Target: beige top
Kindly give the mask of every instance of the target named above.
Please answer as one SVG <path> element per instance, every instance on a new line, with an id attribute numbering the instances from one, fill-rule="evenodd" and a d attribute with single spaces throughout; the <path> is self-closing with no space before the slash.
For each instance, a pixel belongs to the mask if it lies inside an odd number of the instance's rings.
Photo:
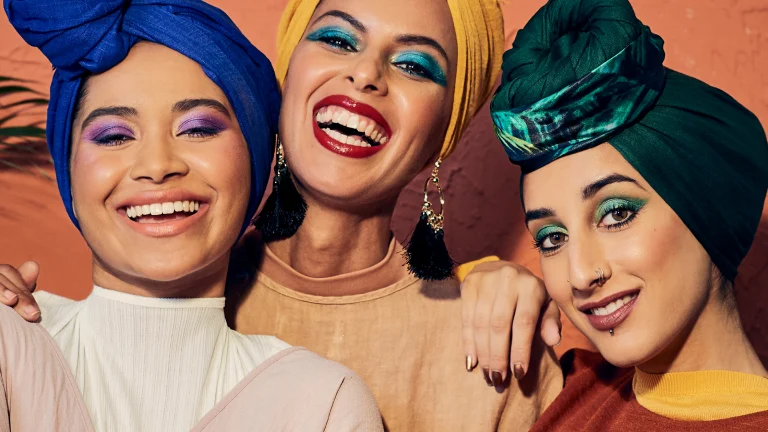
<path id="1" fill-rule="evenodd" d="M 512 379 L 507 390 L 500 394 L 486 385 L 479 370 L 468 373 L 465 369 L 461 327 L 461 302 L 458 282 L 454 280 L 427 283 L 407 275 L 399 244 L 393 243 L 386 258 L 374 267 L 350 274 L 324 279 L 309 278 L 294 271 L 260 244 L 250 244 L 248 260 L 260 262 L 260 272 L 251 286 L 228 295 L 228 313 L 236 313 L 235 325 L 239 332 L 273 335 L 292 344 L 303 346 L 349 367 L 361 376 L 373 391 L 387 427 L 393 431 L 527 431 L 563 387 L 562 373 L 552 352 L 537 342 L 527 377 L 519 383 Z M 378 289 L 361 295 L 343 295 L 353 288 L 370 287 Z M 323 296 L 308 293 L 340 293 Z"/>
<path id="2" fill-rule="evenodd" d="M 373 397 L 363 382 L 347 368 L 318 356 L 302 348 L 286 348 L 261 362 L 215 404 L 194 427 L 193 431 L 211 431 L 242 432 L 255 430 L 272 431 L 382 431 L 382 425 Z M 77 381 L 56 343 L 40 324 L 26 323 L 13 309 L 2 307 L 0 313 L 0 432 L 55 431 L 91 432 L 95 430 Z M 167 396 L 163 409 L 173 410 L 177 395 L 163 393 L 164 389 L 157 387 L 155 391 Z M 129 407 L 137 407 L 133 394 L 113 394 Z M 104 426 L 104 430 L 116 430 L 125 425 L 117 423 Z M 115 373 L 110 382 L 118 383 L 124 378 Z M 167 369 L 165 373 L 172 374 L 179 372 Z"/>

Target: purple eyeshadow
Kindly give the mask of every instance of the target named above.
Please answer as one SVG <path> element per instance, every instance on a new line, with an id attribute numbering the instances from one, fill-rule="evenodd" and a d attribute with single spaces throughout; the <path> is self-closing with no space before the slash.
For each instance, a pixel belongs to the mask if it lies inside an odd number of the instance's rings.
<path id="1" fill-rule="evenodd" d="M 180 134 L 190 130 L 199 129 L 204 129 L 213 131 L 216 133 L 223 131 L 229 128 L 229 124 L 225 121 L 213 115 L 198 115 L 182 121 L 180 124 L 178 129 Z"/>
<path id="2" fill-rule="evenodd" d="M 132 130 L 123 123 L 115 121 L 107 121 L 103 122 L 96 122 L 87 128 L 83 135 L 86 140 L 95 142 L 103 139 L 111 135 L 123 135 L 133 137 L 134 135 Z"/>

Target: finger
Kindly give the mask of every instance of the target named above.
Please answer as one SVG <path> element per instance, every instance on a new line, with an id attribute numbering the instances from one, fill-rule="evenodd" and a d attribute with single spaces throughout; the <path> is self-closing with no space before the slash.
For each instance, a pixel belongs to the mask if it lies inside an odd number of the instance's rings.
<path id="1" fill-rule="evenodd" d="M 2 295 L 0 295 L 0 303 L 1 303 L 7 306 L 13 306 L 17 303 L 18 299 L 18 293 L 20 290 L 11 280 L 2 273 L 0 273 L 0 290 L 2 291 Z"/>
<path id="2" fill-rule="evenodd" d="M 483 282 L 478 288 L 478 297 L 473 320 L 473 330 L 478 364 L 483 370 L 486 382 L 490 387 L 492 383 L 490 377 L 490 319 L 495 297 L 496 286 L 489 287 L 487 282 Z"/>
<path id="3" fill-rule="evenodd" d="M 18 269 L 19 274 L 20 274 L 25 286 L 31 294 L 36 289 L 36 285 L 40 272 L 40 268 L 38 263 L 34 261 L 27 261 L 21 265 Z"/>
<path id="4" fill-rule="evenodd" d="M 11 266 L 4 265 L 0 267 L 0 274 L 3 278 L 2 284 L 4 285 L 5 289 L 2 296 L 9 301 L 2 303 L 8 306 L 13 306 L 19 315 L 28 321 L 36 321 L 40 314 L 39 308 L 35 300 L 25 286 L 22 277 L 16 269 Z M 9 291 L 16 295 L 16 299 L 11 300 L 11 295 L 8 294 Z"/>
<path id="5" fill-rule="evenodd" d="M 530 359 L 530 355 L 537 324 L 546 298 L 542 292 L 538 291 L 538 287 L 534 287 L 534 289 L 524 290 L 532 294 L 519 297 L 512 326 L 512 345 L 510 353 L 510 360 L 514 377 L 519 380 L 523 378 L 527 372 Z"/>
<path id="6" fill-rule="evenodd" d="M 557 346 L 560 342 L 562 337 L 561 333 L 562 325 L 560 317 L 560 310 L 554 302 L 550 301 L 543 314 L 541 329 L 541 337 L 548 346 L 552 347 Z"/>
<path id="7" fill-rule="evenodd" d="M 517 290 L 499 288 L 497 291 L 490 317 L 490 331 L 489 360 L 492 380 L 497 389 L 506 380 L 508 376 L 510 353 L 510 339 L 511 335 L 513 318 L 518 300 Z"/>
<path id="8" fill-rule="evenodd" d="M 474 333 L 474 313 L 477 302 L 477 294 L 476 285 L 472 282 L 476 279 L 470 279 L 461 284 L 462 310 L 462 328 L 463 342 L 465 357 L 465 366 L 467 371 L 470 372 L 477 366 L 477 354 L 475 346 Z"/>

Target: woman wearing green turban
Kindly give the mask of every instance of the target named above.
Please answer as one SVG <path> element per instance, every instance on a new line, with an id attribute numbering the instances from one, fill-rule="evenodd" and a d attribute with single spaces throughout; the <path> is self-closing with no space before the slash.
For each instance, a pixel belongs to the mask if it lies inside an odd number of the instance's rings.
<path id="1" fill-rule="evenodd" d="M 496 132 L 511 160 L 523 170 L 522 194 L 527 227 L 536 241 L 546 290 L 574 324 L 595 344 L 601 355 L 573 350 L 561 360 L 567 375 L 564 389 L 533 430 L 764 430 L 768 424 L 768 374 L 747 339 L 735 307 L 733 284 L 739 265 L 753 241 L 762 212 L 768 181 L 768 148 L 765 133 L 756 117 L 725 93 L 702 82 L 664 67 L 663 40 L 638 20 L 627 0 L 550 0 L 518 34 L 512 49 L 505 54 L 502 81 L 491 106 Z"/>

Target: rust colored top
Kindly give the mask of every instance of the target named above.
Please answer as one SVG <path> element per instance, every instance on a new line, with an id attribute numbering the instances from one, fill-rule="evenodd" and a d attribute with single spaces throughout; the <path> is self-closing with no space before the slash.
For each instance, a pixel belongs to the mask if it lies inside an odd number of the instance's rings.
<path id="1" fill-rule="evenodd" d="M 566 382 L 563 390 L 531 430 L 536 431 L 601 431 L 640 432 L 673 431 L 683 432 L 768 431 L 768 411 L 725 419 L 709 421 L 687 421 L 671 419 L 654 413 L 639 404 L 634 394 L 632 385 L 635 372 L 634 368 L 618 368 L 607 362 L 600 354 L 574 348 L 560 359 Z"/>

